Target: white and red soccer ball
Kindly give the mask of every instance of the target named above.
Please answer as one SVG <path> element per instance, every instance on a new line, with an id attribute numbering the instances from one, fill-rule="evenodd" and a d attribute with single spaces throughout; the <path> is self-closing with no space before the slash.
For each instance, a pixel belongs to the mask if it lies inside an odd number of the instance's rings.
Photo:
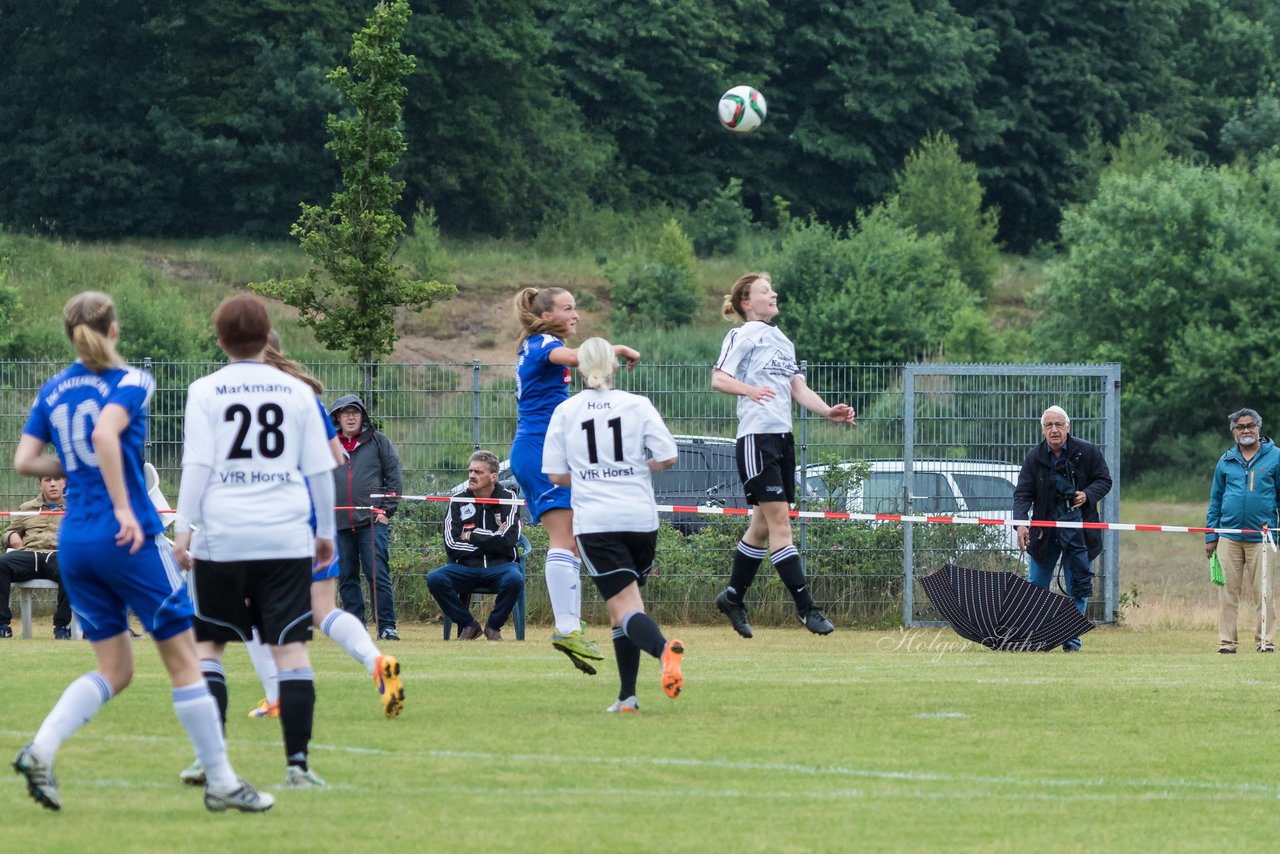
<path id="1" fill-rule="evenodd" d="M 749 133 L 760 127 L 766 116 L 767 108 L 765 99 L 757 89 L 746 85 L 739 85 L 728 90 L 721 96 L 718 106 L 718 114 L 721 124 L 727 129 L 736 133 Z"/>

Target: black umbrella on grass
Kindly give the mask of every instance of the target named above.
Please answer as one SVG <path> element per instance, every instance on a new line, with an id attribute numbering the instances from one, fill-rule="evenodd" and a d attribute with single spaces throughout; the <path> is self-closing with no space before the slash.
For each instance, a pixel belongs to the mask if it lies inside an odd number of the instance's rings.
<path id="1" fill-rule="evenodd" d="M 999 651 L 1045 651 L 1056 647 L 1091 630 L 1095 625 L 1078 612 L 1070 599 L 1043 589 L 1010 572 L 990 572 L 948 564 L 921 579 L 921 584 L 932 603 L 962 637 Z"/>

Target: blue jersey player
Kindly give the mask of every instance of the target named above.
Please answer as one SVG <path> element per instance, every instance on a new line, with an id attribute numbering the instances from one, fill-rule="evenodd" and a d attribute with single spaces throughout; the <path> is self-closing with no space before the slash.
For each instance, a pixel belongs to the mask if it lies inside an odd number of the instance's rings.
<path id="1" fill-rule="evenodd" d="M 13 768 L 25 777 L 31 797 L 52 811 L 62 808 L 52 765 L 60 745 L 132 680 L 134 666 L 127 611 L 133 610 L 152 637 L 171 678 L 173 706 L 208 774 L 204 801 L 209 811 L 265 812 L 275 801 L 235 776 L 227 757 L 217 706 L 201 675 L 192 628 L 192 605 L 144 483 L 142 450 L 147 407 L 154 392 L 154 380 L 146 372 L 124 365 L 115 352 L 118 331 L 112 299 L 104 293 L 84 292 L 71 299 L 64 308 L 64 324 L 79 359 L 43 385 L 35 401 L 13 460 L 16 471 L 33 476 L 65 476 L 75 497 L 59 531 L 59 565 L 70 602 L 97 656 L 97 669 L 71 682 L 32 740 L 14 759 Z M 43 454 L 46 445 L 55 447 L 57 458 Z"/>
<path id="2" fill-rule="evenodd" d="M 515 309 L 522 328 L 517 364 L 517 388 L 518 426 L 511 450 L 511 467 L 527 503 L 533 524 L 541 523 L 549 535 L 544 574 L 556 624 L 551 640 L 554 647 L 566 654 L 578 669 L 591 676 L 596 672 L 590 661 L 604 659 L 595 643 L 586 640 L 581 615 L 580 561 L 573 535 L 569 489 L 553 484 L 542 471 L 543 447 L 550 418 L 556 407 L 568 398 L 573 368 L 578 365 L 577 350 L 566 346 L 565 341 L 576 329 L 579 318 L 572 293 L 555 287 L 542 289 L 526 288 L 515 297 Z M 635 367 L 641 357 L 637 351 L 622 345 L 613 345 L 613 352 L 625 359 L 629 370 Z"/>

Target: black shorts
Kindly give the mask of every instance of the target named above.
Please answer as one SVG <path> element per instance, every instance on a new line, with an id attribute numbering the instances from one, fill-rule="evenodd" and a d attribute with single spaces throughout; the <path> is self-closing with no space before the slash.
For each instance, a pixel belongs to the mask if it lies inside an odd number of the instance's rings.
<path id="1" fill-rule="evenodd" d="M 795 499 L 795 454 L 793 433 L 778 434 L 751 434 L 738 439 L 736 445 L 736 459 L 739 473 L 749 505 L 781 501 L 791 504 Z"/>
<path id="2" fill-rule="evenodd" d="M 195 559 L 188 585 L 195 612 L 194 627 L 197 640 L 223 643 L 248 640 L 256 626 L 263 642 L 272 645 L 309 641 L 312 637 L 311 600 L 312 559 L 305 558 L 221 562 Z"/>
<path id="3" fill-rule="evenodd" d="M 583 565 L 587 570 L 601 595 L 606 601 L 617 595 L 634 582 L 643 587 L 652 568 L 656 549 L 657 531 L 644 532 L 616 532 L 583 534 L 575 537 Z"/>

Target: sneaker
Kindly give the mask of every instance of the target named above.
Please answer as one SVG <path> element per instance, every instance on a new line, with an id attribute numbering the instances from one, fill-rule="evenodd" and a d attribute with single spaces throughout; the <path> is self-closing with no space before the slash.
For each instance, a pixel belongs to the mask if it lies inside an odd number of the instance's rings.
<path id="1" fill-rule="evenodd" d="M 57 785 L 52 766 L 39 758 L 34 752 L 32 744 L 27 744 L 18 753 L 11 764 L 14 770 L 25 777 L 30 796 L 45 808 L 56 811 L 61 809 L 61 802 L 57 790 Z"/>
<path id="2" fill-rule="evenodd" d="M 681 665 L 683 655 L 685 650 L 683 642 L 678 639 L 671 639 L 666 645 L 661 657 L 661 681 L 664 692 L 672 699 L 676 698 L 681 692 L 683 684 Z"/>
<path id="3" fill-rule="evenodd" d="M 11 627 L 7 624 L 2 624 L 4 625 L 0 625 L 0 638 L 13 638 L 13 633 Z"/>
<path id="4" fill-rule="evenodd" d="M 198 758 L 179 774 L 180 781 L 184 784 L 193 786 L 200 785 L 205 785 L 207 781 L 205 772 Z"/>
<path id="5" fill-rule="evenodd" d="M 274 797 L 268 793 L 259 793 L 255 788 L 242 778 L 237 778 L 238 788 L 226 793 L 216 793 L 206 787 L 204 799 L 206 808 L 211 812 L 224 812 L 230 808 L 243 812 L 265 812 L 274 805 Z"/>
<path id="6" fill-rule="evenodd" d="M 753 638 L 753 632 L 747 620 L 747 612 L 744 604 L 734 604 L 728 597 L 728 591 L 724 590 L 716 598 L 715 603 L 718 609 L 728 617 L 734 630 L 744 638 Z"/>
<path id="7" fill-rule="evenodd" d="M 395 627 L 386 627 L 379 630 L 378 639 L 384 641 L 400 641 L 401 639 Z"/>
<path id="8" fill-rule="evenodd" d="M 53 636 L 55 640 L 72 640 L 72 634 L 69 627 L 55 627 Z"/>
<path id="9" fill-rule="evenodd" d="M 458 636 L 458 640 L 473 640 L 479 637 L 482 633 L 482 628 L 478 622 L 473 621 L 468 625 L 461 629 Z"/>
<path id="10" fill-rule="evenodd" d="M 588 659 L 600 661 L 604 659 L 595 643 L 587 641 L 582 628 L 566 634 L 562 634 L 557 631 L 552 633 L 551 642 L 554 647 L 564 653 L 579 670 L 588 675 L 595 675 L 597 671 L 592 665 L 588 663 Z"/>
<path id="11" fill-rule="evenodd" d="M 830 635 L 834 630 L 834 626 L 816 607 L 812 607 L 806 613 L 798 615 L 801 621 L 809 631 L 815 634 L 822 635 Z"/>
<path id="12" fill-rule="evenodd" d="M 484 635 L 488 641 L 501 641 L 503 640 L 500 629 L 492 628 L 486 624 L 483 629 Z"/>
<path id="13" fill-rule="evenodd" d="M 605 710 L 608 713 L 637 713 L 639 710 L 637 697 L 633 695 L 627 698 L 617 700 Z"/>
<path id="14" fill-rule="evenodd" d="M 1235 654 L 1238 652 L 1235 648 L 1224 645 L 1219 647 L 1218 652 L 1220 654 Z"/>
<path id="15" fill-rule="evenodd" d="M 289 765 L 286 769 L 285 781 L 282 787 L 291 789 L 325 788 L 328 784 L 316 775 L 314 771 L 309 768 L 305 769 L 299 766 Z"/>
<path id="16" fill-rule="evenodd" d="M 553 641 L 553 646 L 564 653 L 575 667 L 586 675 L 593 676 L 597 674 L 597 670 L 587 660 L 580 658 L 572 652 L 560 646 Z"/>
<path id="17" fill-rule="evenodd" d="M 257 706 L 248 713 L 248 718 L 278 718 L 280 715 L 280 707 L 279 702 L 271 703 L 264 697 Z"/>
<path id="18" fill-rule="evenodd" d="M 389 719 L 395 718 L 403 708 L 404 702 L 404 693 L 400 677 L 400 666 L 395 656 L 385 655 L 379 655 L 376 660 L 374 679 L 385 716 Z"/>

